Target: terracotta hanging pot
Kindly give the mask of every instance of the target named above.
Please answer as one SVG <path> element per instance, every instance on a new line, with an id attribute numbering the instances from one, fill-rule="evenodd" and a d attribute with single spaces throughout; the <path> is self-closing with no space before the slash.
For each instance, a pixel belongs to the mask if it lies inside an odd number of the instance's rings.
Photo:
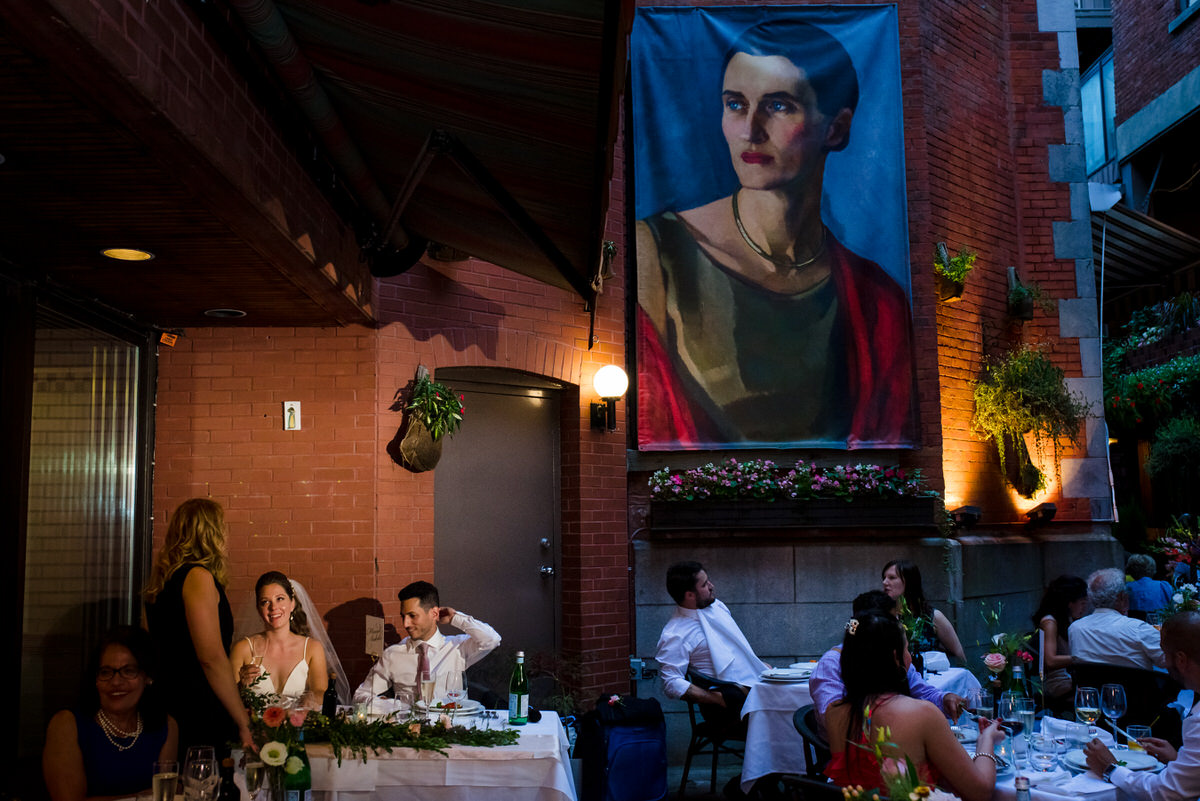
<path id="1" fill-rule="evenodd" d="M 410 417 L 406 432 L 400 444 L 400 451 L 404 462 L 404 466 L 414 472 L 423 472 L 434 469 L 442 455 L 442 440 L 434 440 L 423 422 L 415 417 Z"/>

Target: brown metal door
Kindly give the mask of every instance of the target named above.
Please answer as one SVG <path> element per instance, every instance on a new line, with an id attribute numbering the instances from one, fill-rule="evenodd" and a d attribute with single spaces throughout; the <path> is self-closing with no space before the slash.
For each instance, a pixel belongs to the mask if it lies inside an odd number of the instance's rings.
<path id="1" fill-rule="evenodd" d="M 435 471 L 435 581 L 444 602 L 494 626 L 510 648 L 532 652 L 554 652 L 559 644 L 558 627 L 559 612 L 560 394 L 557 385 L 508 371 L 454 371 L 438 371 L 436 377 L 464 396 L 465 411 L 462 429 L 444 443 L 443 455 Z"/>

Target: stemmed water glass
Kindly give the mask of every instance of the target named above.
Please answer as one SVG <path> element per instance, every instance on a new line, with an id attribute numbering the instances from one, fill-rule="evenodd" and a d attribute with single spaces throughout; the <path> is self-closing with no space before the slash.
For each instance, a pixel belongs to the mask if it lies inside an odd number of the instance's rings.
<path id="1" fill-rule="evenodd" d="M 1117 740 L 1117 731 L 1116 722 L 1119 718 L 1123 717 L 1127 710 L 1127 703 L 1126 696 L 1123 686 L 1118 684 L 1104 684 L 1101 690 L 1101 709 L 1104 715 L 1109 721 L 1114 733 L 1114 740 Z"/>
<path id="2" fill-rule="evenodd" d="M 193 746 L 188 749 L 184 770 L 185 797 L 190 801 L 213 801 L 220 779 L 217 769 L 214 749 L 209 746 Z"/>
<path id="3" fill-rule="evenodd" d="M 1078 722 L 1088 724 L 1088 739 L 1095 738 L 1099 731 L 1094 726 L 1100 715 L 1100 701 L 1098 689 L 1092 687 L 1080 687 L 1076 689 L 1075 700 L 1075 711 Z"/>
<path id="4" fill-rule="evenodd" d="M 453 704 L 450 709 L 450 717 L 453 725 L 456 712 L 460 710 L 467 696 L 465 676 L 460 673 L 448 675 L 445 694 L 447 704 Z"/>

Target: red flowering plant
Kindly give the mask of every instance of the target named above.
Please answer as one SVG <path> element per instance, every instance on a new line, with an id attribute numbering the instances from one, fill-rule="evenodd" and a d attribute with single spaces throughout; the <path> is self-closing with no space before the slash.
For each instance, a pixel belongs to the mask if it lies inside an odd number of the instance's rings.
<path id="1" fill-rule="evenodd" d="M 982 658 L 984 669 L 980 675 L 980 681 L 986 687 L 990 687 L 996 694 L 1012 689 L 1014 685 L 1013 666 L 1020 664 L 1027 680 L 1035 684 L 1039 681 L 1030 671 L 1033 665 L 1034 657 L 1030 650 L 1030 635 L 1006 633 L 1000 630 L 1000 623 L 1003 605 L 999 603 L 996 608 L 981 614 L 991 636 L 990 646 Z"/>

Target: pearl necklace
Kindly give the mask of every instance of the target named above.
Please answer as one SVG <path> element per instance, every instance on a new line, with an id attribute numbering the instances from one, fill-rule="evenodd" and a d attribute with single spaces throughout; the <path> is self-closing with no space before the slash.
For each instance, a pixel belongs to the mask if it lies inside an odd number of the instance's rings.
<path id="1" fill-rule="evenodd" d="M 823 255 L 826 245 L 826 232 L 823 224 L 821 241 L 811 257 L 802 261 L 796 261 L 771 255 L 767 251 L 752 240 L 744 226 L 739 213 L 738 200 L 739 188 L 732 196 L 732 209 L 736 226 L 740 234 L 746 243 L 756 254 L 780 267 L 795 270 L 802 268 L 811 264 Z"/>
<path id="2" fill-rule="evenodd" d="M 113 723 L 102 709 L 97 711 L 97 721 L 109 742 L 119 751 L 125 751 L 133 747 L 137 742 L 143 730 L 143 726 L 140 713 L 136 715 L 136 726 L 133 732 L 126 732 Z M 124 739 L 133 738 L 127 745 L 120 745 L 115 738 Z"/>

